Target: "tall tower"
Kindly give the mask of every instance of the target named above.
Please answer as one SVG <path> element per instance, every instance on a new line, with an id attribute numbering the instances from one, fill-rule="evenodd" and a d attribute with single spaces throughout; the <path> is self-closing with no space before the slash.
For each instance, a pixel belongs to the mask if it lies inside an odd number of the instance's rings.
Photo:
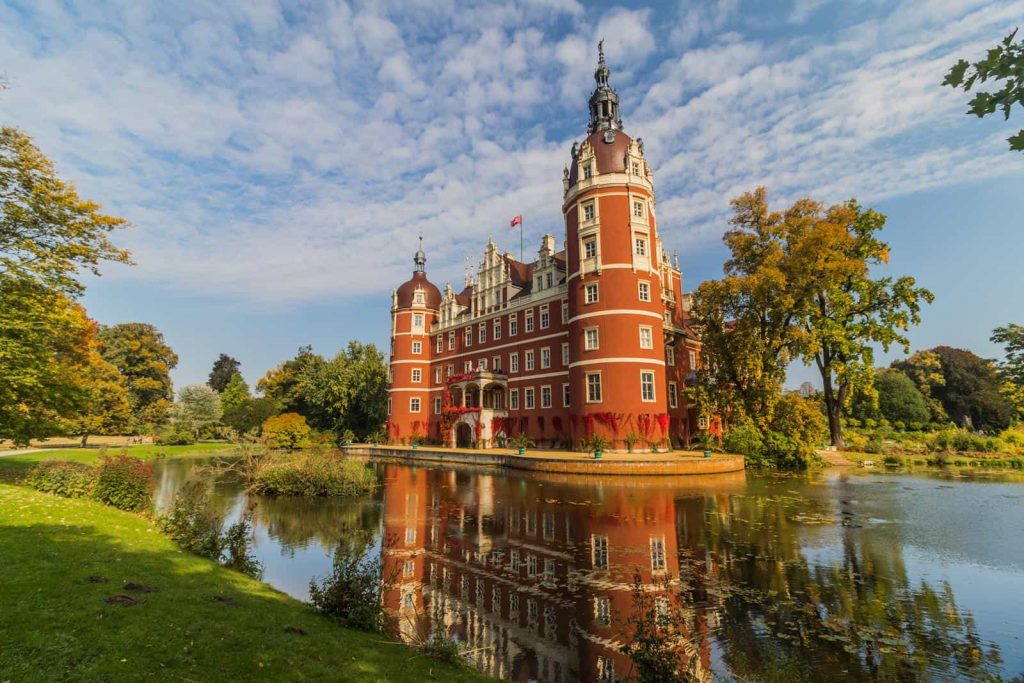
<path id="1" fill-rule="evenodd" d="M 623 132 L 619 109 L 619 96 L 609 82 L 610 72 L 599 43 L 599 60 L 594 76 L 597 85 L 589 101 L 590 118 L 586 140 L 572 147 L 572 158 L 564 174 L 563 212 L 566 226 L 569 321 L 571 412 L 589 422 L 587 416 L 609 413 L 653 416 L 664 412 L 666 403 L 666 355 L 663 337 L 664 306 L 661 297 L 660 244 L 656 230 L 653 179 L 641 139 L 634 140 Z M 616 436 L 597 421 L 593 428 L 611 440 Z M 577 426 L 575 437 L 581 436 L 582 426 Z"/>
<path id="2" fill-rule="evenodd" d="M 427 279 L 425 271 L 426 256 L 423 250 L 421 235 L 419 248 L 414 257 L 415 268 L 411 278 L 393 292 L 391 309 L 392 317 L 390 352 L 390 372 L 388 438 L 393 441 L 406 442 L 414 436 L 428 437 L 432 412 L 430 391 L 430 364 L 434 350 L 430 342 L 430 329 L 437 317 L 441 299 L 439 289 Z"/>

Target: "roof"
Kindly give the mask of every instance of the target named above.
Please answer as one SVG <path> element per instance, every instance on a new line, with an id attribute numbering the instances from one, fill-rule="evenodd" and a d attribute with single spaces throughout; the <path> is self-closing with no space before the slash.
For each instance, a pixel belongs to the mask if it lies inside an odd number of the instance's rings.
<path id="1" fill-rule="evenodd" d="M 622 173 L 626 171 L 626 157 L 632 139 L 620 130 L 611 131 L 599 130 L 591 134 L 585 139 L 585 143 L 589 143 L 593 149 L 596 162 L 595 174 L 612 173 Z M 578 168 L 575 157 L 570 167 L 569 183 L 574 186 L 578 179 Z M 614 133 L 614 138 L 612 142 L 605 142 L 606 133 Z"/>
<path id="2" fill-rule="evenodd" d="M 421 288 L 424 292 L 424 303 L 427 308 L 436 309 L 440 307 L 441 295 L 437 287 L 430 282 L 423 271 L 415 271 L 410 279 L 397 288 L 397 306 L 401 308 L 409 308 L 413 305 L 415 291 Z"/>

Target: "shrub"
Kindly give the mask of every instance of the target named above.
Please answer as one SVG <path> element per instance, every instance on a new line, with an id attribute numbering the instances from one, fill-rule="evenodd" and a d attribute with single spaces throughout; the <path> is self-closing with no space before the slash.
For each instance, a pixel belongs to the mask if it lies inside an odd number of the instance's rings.
<path id="1" fill-rule="evenodd" d="M 91 495 L 94 482 L 95 471 L 93 467 L 80 463 L 61 461 L 44 461 L 32 467 L 23 479 L 22 483 L 36 490 L 70 498 L 86 497 Z"/>
<path id="2" fill-rule="evenodd" d="M 851 417 L 846 419 L 847 425 L 851 428 L 860 428 L 861 424 L 860 420 Z"/>
<path id="3" fill-rule="evenodd" d="M 864 427 L 868 429 L 873 429 L 877 427 L 877 421 L 872 418 L 866 418 L 864 421 Z"/>
<path id="4" fill-rule="evenodd" d="M 241 518 L 224 532 L 222 539 L 226 556 L 222 562 L 224 566 L 257 579 L 262 576 L 262 564 L 254 558 L 251 552 L 253 508 L 249 507 L 242 515 Z"/>
<path id="5" fill-rule="evenodd" d="M 339 496 L 359 495 L 371 491 L 376 485 L 376 475 L 361 461 L 348 458 L 326 450 L 318 450 L 296 454 L 273 453 L 259 460 L 248 474 L 249 486 L 253 492 L 271 495 Z"/>
<path id="6" fill-rule="evenodd" d="M 756 460 L 760 458 L 763 444 L 761 433 L 751 422 L 730 427 L 723 435 L 723 447 L 727 452 L 741 454 L 747 458 Z"/>
<path id="7" fill-rule="evenodd" d="M 900 420 L 893 421 L 893 428 L 901 432 L 906 430 L 906 425 L 904 421 Z"/>
<path id="8" fill-rule="evenodd" d="M 912 421 L 907 424 L 910 431 L 922 431 L 926 425 L 922 422 L 916 421 Z"/>
<path id="9" fill-rule="evenodd" d="M 305 417 L 296 413 L 283 413 L 283 414 L 270 417 L 263 422 L 262 429 L 262 434 L 268 441 L 272 447 L 294 450 L 308 444 L 312 431 L 306 422 Z"/>
<path id="10" fill-rule="evenodd" d="M 156 442 L 160 445 L 193 445 L 196 441 L 195 436 L 193 432 L 180 423 L 174 423 L 166 430 L 158 435 Z"/>
<path id="11" fill-rule="evenodd" d="M 864 452 L 872 454 L 881 454 L 884 449 L 884 444 L 881 438 L 874 436 L 868 440 L 864 447 Z"/>
<path id="12" fill-rule="evenodd" d="M 339 438 L 339 443 L 342 445 L 350 445 L 355 442 L 355 435 L 351 429 L 345 429 L 341 434 Z"/>
<path id="13" fill-rule="evenodd" d="M 953 449 L 959 452 L 964 452 L 972 450 L 973 441 L 971 435 L 965 431 L 957 430 L 953 436 L 951 445 Z"/>
<path id="14" fill-rule="evenodd" d="M 143 511 L 151 505 L 151 491 L 153 484 L 153 473 L 149 463 L 122 453 L 116 456 L 104 456 L 96 468 L 95 483 L 92 494 L 95 499 L 105 504 L 127 511 Z"/>
<path id="15" fill-rule="evenodd" d="M 390 584 L 382 574 L 382 565 L 379 556 L 367 560 L 369 544 L 364 542 L 353 547 L 345 543 L 340 544 L 335 554 L 331 573 L 320 581 L 312 579 L 309 586 L 310 600 L 318 612 L 347 627 L 378 632 L 383 630 L 385 616 L 382 599 L 383 593 L 390 588 Z"/>

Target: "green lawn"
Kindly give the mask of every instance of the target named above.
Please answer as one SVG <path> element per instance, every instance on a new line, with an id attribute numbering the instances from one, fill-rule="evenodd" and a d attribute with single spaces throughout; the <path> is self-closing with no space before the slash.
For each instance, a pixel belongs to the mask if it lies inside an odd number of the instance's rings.
<path id="1" fill-rule="evenodd" d="M 317 615 L 311 608 L 260 582 L 179 550 L 145 518 L 85 500 L 70 500 L 0 483 L 0 681 L 251 680 L 452 681 L 484 680 L 479 675 L 431 660 L 375 634 L 347 630 Z M 106 597 L 127 595 L 142 602 L 131 606 L 106 604 Z M 128 582 L 152 587 L 152 593 L 127 590 Z M 93 576 L 107 577 L 105 584 L 89 581 Z M 301 629 L 305 635 L 285 629 Z"/>
<path id="2" fill-rule="evenodd" d="M 107 448 L 105 452 L 110 455 L 116 455 L 123 450 L 134 457 L 149 459 L 162 456 L 171 457 L 199 457 L 207 455 L 222 454 L 235 447 L 229 442 L 201 442 L 191 445 L 180 446 L 140 445 Z M 104 451 L 98 448 L 72 448 L 68 449 L 51 449 L 33 453 L 18 455 L 5 455 L 0 450 L 0 468 L 9 468 L 26 469 L 36 463 L 46 460 L 59 460 L 90 463 L 98 461 Z"/>

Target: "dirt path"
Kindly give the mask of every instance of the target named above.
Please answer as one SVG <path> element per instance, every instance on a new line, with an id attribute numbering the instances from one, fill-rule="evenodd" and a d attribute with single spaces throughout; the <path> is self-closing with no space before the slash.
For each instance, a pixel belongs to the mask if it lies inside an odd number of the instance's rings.
<path id="1" fill-rule="evenodd" d="M 29 448 L 31 449 L 9 450 L 0 451 L 0 457 L 15 455 L 29 454 L 33 453 L 42 452 L 48 449 Z"/>
<path id="2" fill-rule="evenodd" d="M 843 453 L 836 451 L 821 450 L 816 453 L 830 466 L 856 466 L 856 463 L 846 458 Z"/>

